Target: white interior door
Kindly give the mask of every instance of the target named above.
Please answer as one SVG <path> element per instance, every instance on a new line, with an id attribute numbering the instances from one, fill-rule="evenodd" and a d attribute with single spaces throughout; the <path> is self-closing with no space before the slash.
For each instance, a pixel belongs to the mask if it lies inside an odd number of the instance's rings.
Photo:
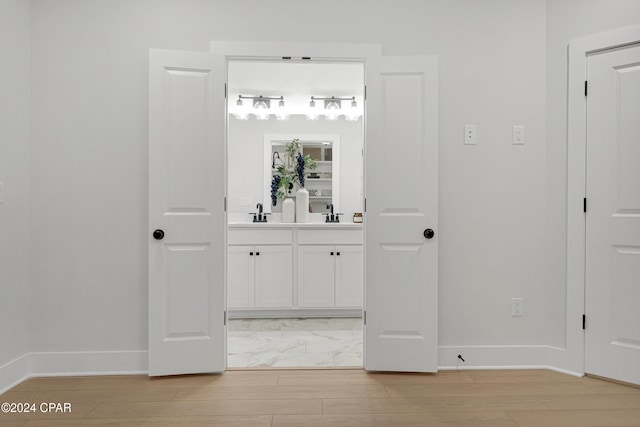
<path id="1" fill-rule="evenodd" d="M 365 370 L 435 372 L 437 368 L 438 250 L 437 220 L 438 202 L 437 59 L 433 57 L 379 57 L 367 61 L 367 96 L 365 182 L 366 206 L 365 231 Z M 427 229 L 434 230 L 435 236 L 427 239 L 424 234 Z"/>
<path id="2" fill-rule="evenodd" d="M 640 44 L 631 47 L 592 54 L 587 59 L 587 74 L 589 85 L 587 101 L 587 189 L 586 238 L 586 293 L 585 372 L 633 383 L 640 384 Z"/>
<path id="3" fill-rule="evenodd" d="M 224 56 L 209 53 L 150 50 L 149 124 L 149 376 L 224 371 L 226 362 L 225 335 L 225 216 L 224 207 L 225 185 L 225 111 L 224 88 L 225 79 Z"/>

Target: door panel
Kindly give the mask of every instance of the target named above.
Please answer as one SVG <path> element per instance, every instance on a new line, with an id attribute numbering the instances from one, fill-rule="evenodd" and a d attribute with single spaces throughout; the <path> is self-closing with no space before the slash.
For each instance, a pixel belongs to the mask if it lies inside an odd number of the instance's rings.
<path id="1" fill-rule="evenodd" d="M 365 366 L 366 370 L 433 372 L 437 370 L 437 311 L 438 305 L 437 240 L 438 183 L 437 160 L 437 60 L 431 57 L 381 57 L 367 62 L 367 99 L 365 183 L 366 201 L 365 240 L 366 247 L 365 306 L 366 313 L 365 336 Z M 435 237 L 428 239 L 422 234 L 427 227 L 435 230 Z"/>
<path id="2" fill-rule="evenodd" d="M 362 246 L 337 246 L 336 251 L 337 255 L 335 259 L 335 303 L 336 307 L 362 307 L 363 303 L 363 271 L 364 267 L 363 262 L 363 250 Z"/>
<path id="3" fill-rule="evenodd" d="M 586 294 L 585 372 L 624 381 L 640 384 L 640 136 L 640 46 L 631 47 L 594 54 L 587 57 L 587 74 L 589 82 L 589 93 L 587 99 L 587 189 L 588 209 L 586 215 Z"/>
<path id="4" fill-rule="evenodd" d="M 223 205 L 225 190 L 224 137 L 224 60 L 222 56 L 205 53 L 150 50 L 149 124 L 149 375 L 164 375 L 223 371 L 225 367 L 224 286 L 225 258 L 225 215 Z M 162 240 L 151 238 L 154 229 L 161 229 L 166 234 Z"/>
<path id="5" fill-rule="evenodd" d="M 228 258 L 227 263 L 227 280 L 228 308 L 251 308 L 255 306 L 254 293 L 254 266 L 255 256 L 249 255 L 254 252 L 253 246 L 229 246 L 227 254 Z"/>
<path id="6" fill-rule="evenodd" d="M 335 280 L 334 275 L 335 269 L 334 265 L 335 259 L 335 247 L 325 246 L 298 246 L 298 280 L 300 284 L 298 297 L 300 307 L 334 307 L 334 286 Z"/>
<path id="7" fill-rule="evenodd" d="M 291 307 L 293 304 L 293 285 L 292 246 L 270 246 L 262 245 L 255 247 L 256 251 L 255 262 L 255 271 L 256 307 Z"/>

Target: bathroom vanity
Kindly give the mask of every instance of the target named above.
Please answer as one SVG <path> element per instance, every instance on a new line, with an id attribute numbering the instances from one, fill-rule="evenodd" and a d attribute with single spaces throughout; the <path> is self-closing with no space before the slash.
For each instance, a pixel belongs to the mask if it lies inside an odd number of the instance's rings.
<path id="1" fill-rule="evenodd" d="M 363 302 L 363 233 L 362 224 L 313 222 L 307 223 L 281 223 L 277 222 L 257 223 L 239 221 L 228 223 L 227 299 L 230 317 L 360 316 Z"/>

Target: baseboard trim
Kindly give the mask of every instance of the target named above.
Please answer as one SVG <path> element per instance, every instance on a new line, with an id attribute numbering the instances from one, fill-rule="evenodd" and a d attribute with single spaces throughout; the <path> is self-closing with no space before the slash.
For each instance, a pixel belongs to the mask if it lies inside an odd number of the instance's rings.
<path id="1" fill-rule="evenodd" d="M 545 345 L 531 345 L 501 346 L 489 345 L 487 346 L 440 346 L 438 350 L 439 370 L 458 370 L 473 369 L 477 370 L 502 369 L 547 369 L 566 374 L 581 377 L 583 373 L 553 366 L 553 362 L 549 363 L 561 349 Z M 458 355 L 462 355 L 464 362 L 458 359 Z"/>
<path id="2" fill-rule="evenodd" d="M 0 366 L 0 394 L 5 392 L 25 380 L 32 377 L 69 376 L 123 375 L 147 374 L 148 356 L 148 351 L 84 351 L 80 352 L 34 352 L 25 354 L 4 365 Z"/>
<path id="3" fill-rule="evenodd" d="M 2 394 L 13 387 L 17 385 L 29 377 L 29 359 L 28 354 L 24 354 L 0 366 L 0 394 Z"/>
<path id="4" fill-rule="evenodd" d="M 148 351 L 101 351 L 59 352 L 37 352 L 29 354 L 30 362 L 30 375 L 35 376 L 63 376 L 96 375 L 141 374 L 148 372 Z"/>

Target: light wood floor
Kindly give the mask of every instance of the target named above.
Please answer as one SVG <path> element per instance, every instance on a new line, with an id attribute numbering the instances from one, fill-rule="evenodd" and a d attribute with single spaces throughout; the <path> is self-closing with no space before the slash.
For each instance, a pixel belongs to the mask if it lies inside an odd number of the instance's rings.
<path id="1" fill-rule="evenodd" d="M 125 376 L 38 378 L 26 381 L 0 396 L 0 402 L 39 402 L 72 403 L 71 414 L 0 414 L 0 426 L 110 426 L 181 425 L 198 426 L 213 425 L 236 426 L 403 426 L 407 425 L 438 426 L 453 424 L 460 426 L 563 426 L 640 426 L 640 389 L 587 377 L 579 378 L 544 370 L 486 371 L 444 371 L 433 375 L 377 373 L 367 373 L 361 370 L 264 370 L 260 371 L 229 371 L 222 375 L 185 376 L 150 379 L 145 376 Z"/>

